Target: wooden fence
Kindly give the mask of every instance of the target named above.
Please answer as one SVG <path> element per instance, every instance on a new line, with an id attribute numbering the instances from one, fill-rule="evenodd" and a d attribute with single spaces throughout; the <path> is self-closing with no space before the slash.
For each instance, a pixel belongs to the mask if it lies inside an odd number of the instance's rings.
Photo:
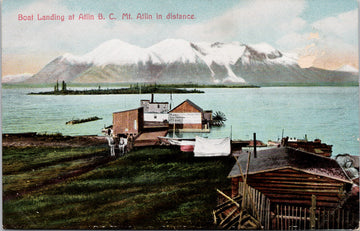
<path id="1" fill-rule="evenodd" d="M 344 209 L 334 209 L 334 210 L 314 208 L 307 208 L 285 205 L 281 205 L 277 204 L 274 218 L 276 218 L 272 220 L 272 229 L 281 230 L 297 230 L 320 229 L 351 229 L 355 228 L 358 224 L 358 220 L 357 216 L 349 211 L 345 211 Z"/>
<path id="2" fill-rule="evenodd" d="M 244 182 L 239 182 L 239 194 L 243 195 L 243 189 L 247 192 L 245 197 L 243 197 L 244 201 L 243 205 L 252 215 L 258 219 L 265 230 L 298 230 L 321 229 L 353 229 L 359 226 L 359 219 L 358 214 L 349 211 L 342 208 L 330 209 L 332 208 L 320 208 L 316 206 L 316 195 L 312 196 L 312 207 L 305 207 L 293 206 L 286 204 L 275 204 L 259 191 L 247 185 L 244 187 Z"/>
<path id="3" fill-rule="evenodd" d="M 244 207 L 249 210 L 250 213 L 259 220 L 262 226 L 265 230 L 271 229 L 270 204 L 271 206 L 270 200 L 266 197 L 259 191 L 253 188 L 248 185 L 245 185 L 245 190 L 246 194 L 244 198 Z M 239 182 L 239 189 L 244 189 L 244 184 L 243 182 Z M 239 194 L 244 194 L 240 190 Z"/>

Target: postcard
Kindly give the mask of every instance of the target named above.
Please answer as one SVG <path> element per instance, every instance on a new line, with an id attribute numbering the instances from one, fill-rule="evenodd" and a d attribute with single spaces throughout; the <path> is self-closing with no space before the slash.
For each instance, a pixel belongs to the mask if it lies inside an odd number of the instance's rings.
<path id="1" fill-rule="evenodd" d="M 4 229 L 181 229 L 262 229 L 266 230 L 307 229 L 359 229 L 359 86 L 358 1 L 354 0 L 153 0 L 103 0 L 2 0 L 2 85 L 2 185 L 3 199 L 2 224 Z"/>

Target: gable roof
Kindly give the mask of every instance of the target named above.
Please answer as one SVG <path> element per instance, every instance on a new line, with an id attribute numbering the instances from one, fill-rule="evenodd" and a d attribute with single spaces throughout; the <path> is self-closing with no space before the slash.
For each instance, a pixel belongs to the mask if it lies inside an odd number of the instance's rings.
<path id="1" fill-rule="evenodd" d="M 169 112 L 173 112 L 172 111 L 179 107 L 186 102 L 190 104 L 190 105 L 198 110 L 198 111 L 203 112 L 203 109 L 188 99 L 187 99 L 181 103 L 177 106 L 169 111 Z"/>
<path id="2" fill-rule="evenodd" d="M 113 114 L 123 113 L 133 111 L 139 110 L 143 110 L 143 107 L 137 107 L 139 108 L 132 109 L 121 111 L 113 112 Z"/>
<path id="3" fill-rule="evenodd" d="M 260 173 L 273 171 L 286 168 L 290 168 L 314 175 L 322 176 L 348 183 L 351 183 L 347 175 L 339 165 L 336 160 L 326 157 L 303 151 L 289 147 L 282 147 L 278 148 L 274 148 L 257 151 L 257 158 L 251 158 L 249 169 L 249 175 L 252 175 Z M 238 161 L 245 175 L 248 155 L 246 154 L 239 155 Z M 237 177 L 241 175 L 237 164 L 236 162 L 228 176 L 229 177 Z"/>

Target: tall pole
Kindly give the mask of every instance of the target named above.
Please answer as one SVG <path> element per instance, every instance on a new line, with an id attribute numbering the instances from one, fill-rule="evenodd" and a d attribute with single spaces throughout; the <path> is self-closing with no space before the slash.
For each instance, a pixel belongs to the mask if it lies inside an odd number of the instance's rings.
<path id="1" fill-rule="evenodd" d="M 170 111 L 172 108 L 172 91 L 170 94 Z"/>
<path id="2" fill-rule="evenodd" d="M 254 148 L 254 158 L 257 158 L 257 154 L 256 145 L 257 141 L 256 140 L 256 133 L 253 133 L 253 138 L 254 146 L 253 144 Z"/>

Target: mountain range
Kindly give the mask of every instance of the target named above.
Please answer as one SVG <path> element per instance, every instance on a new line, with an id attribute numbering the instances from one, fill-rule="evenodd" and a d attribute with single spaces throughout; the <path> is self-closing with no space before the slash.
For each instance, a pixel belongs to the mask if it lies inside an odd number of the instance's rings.
<path id="1" fill-rule="evenodd" d="M 201 42 L 195 43 L 179 39 L 167 39 L 147 48 L 143 48 L 118 40 L 109 40 L 88 53 L 79 57 L 68 53 L 54 59 L 30 78 L 26 79 L 25 83 L 53 83 L 57 81 L 62 81 L 78 83 L 103 83 L 134 82 L 181 83 L 199 83 L 203 84 L 226 83 L 263 84 L 292 83 L 345 83 L 358 81 L 358 73 L 353 69 L 345 68 L 341 70 L 333 71 L 316 68 L 301 68 L 297 62 L 297 58 L 293 55 L 282 52 L 265 43 L 249 45 L 237 42 L 227 43 L 215 43 Z"/>

